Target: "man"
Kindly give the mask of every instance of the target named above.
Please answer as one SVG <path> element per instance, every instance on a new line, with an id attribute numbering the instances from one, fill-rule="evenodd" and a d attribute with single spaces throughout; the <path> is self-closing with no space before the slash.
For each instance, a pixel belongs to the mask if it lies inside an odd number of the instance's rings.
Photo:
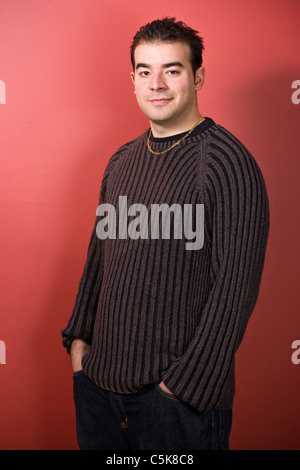
<path id="1" fill-rule="evenodd" d="M 62 332 L 64 345 L 70 354 L 73 368 L 78 441 L 81 449 L 189 450 L 208 449 L 228 449 L 234 393 L 234 359 L 257 299 L 263 267 L 269 227 L 268 200 L 263 178 L 257 164 L 249 152 L 232 134 L 209 118 L 201 116 L 198 110 L 197 93 L 203 86 L 205 73 L 202 63 L 203 41 L 194 30 L 174 19 L 165 18 L 146 25 L 136 33 L 131 47 L 132 79 L 138 104 L 150 121 L 150 129 L 134 140 L 121 147 L 111 158 L 104 173 L 96 219 L 73 313 L 66 328 Z"/>

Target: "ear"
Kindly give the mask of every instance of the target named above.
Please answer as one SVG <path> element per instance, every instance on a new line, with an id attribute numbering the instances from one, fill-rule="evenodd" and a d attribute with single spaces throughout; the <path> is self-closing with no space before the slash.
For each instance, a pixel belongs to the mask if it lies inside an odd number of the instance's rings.
<path id="1" fill-rule="evenodd" d="M 134 72 L 131 72 L 130 74 L 132 82 L 134 86 L 134 94 L 135 92 L 135 76 Z"/>
<path id="2" fill-rule="evenodd" d="M 198 91 L 203 87 L 205 79 L 205 69 L 204 67 L 200 67 L 196 70 L 195 79 L 195 90 Z"/>
<path id="3" fill-rule="evenodd" d="M 134 76 L 134 72 L 132 72 L 130 73 L 131 79 L 133 84 L 135 84 Z"/>

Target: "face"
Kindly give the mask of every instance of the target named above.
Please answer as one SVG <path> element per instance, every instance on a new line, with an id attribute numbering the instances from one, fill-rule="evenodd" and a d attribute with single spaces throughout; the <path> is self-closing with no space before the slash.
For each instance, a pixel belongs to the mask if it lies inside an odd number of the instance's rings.
<path id="1" fill-rule="evenodd" d="M 167 133 L 183 132 L 193 126 L 199 117 L 197 102 L 197 92 L 202 86 L 204 82 L 204 70 L 201 66 L 194 75 L 190 59 L 190 48 L 188 44 L 181 42 L 168 43 L 164 42 L 142 42 L 135 48 L 135 70 L 131 74 L 134 85 L 137 101 L 143 113 L 149 118 L 152 128 L 163 134 L 164 129 Z"/>

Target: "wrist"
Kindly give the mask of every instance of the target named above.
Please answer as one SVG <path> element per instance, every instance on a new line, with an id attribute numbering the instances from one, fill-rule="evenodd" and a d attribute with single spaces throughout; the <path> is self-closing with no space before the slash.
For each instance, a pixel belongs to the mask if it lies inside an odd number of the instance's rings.
<path id="1" fill-rule="evenodd" d="M 73 371 L 73 372 L 77 372 L 82 369 L 82 357 L 89 351 L 90 347 L 90 345 L 85 341 L 81 339 L 74 339 L 71 345 L 70 353 L 71 363 Z"/>
<path id="2" fill-rule="evenodd" d="M 167 393 L 172 394 L 173 396 L 173 392 L 169 390 L 166 386 L 163 381 L 159 383 L 159 387 Z"/>

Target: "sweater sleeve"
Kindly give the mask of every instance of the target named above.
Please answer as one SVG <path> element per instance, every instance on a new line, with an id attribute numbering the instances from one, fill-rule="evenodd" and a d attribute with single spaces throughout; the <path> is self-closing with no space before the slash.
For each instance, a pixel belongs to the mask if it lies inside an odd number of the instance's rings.
<path id="1" fill-rule="evenodd" d="M 71 345 L 74 338 L 84 339 L 86 342 L 91 343 L 94 323 L 98 302 L 103 272 L 103 256 L 102 252 L 103 246 L 103 242 L 96 236 L 96 231 L 97 217 L 92 231 L 87 252 L 87 256 L 82 275 L 80 281 L 74 307 L 71 316 L 65 329 L 61 332 L 63 340 L 63 345 L 66 349 L 69 354 Z M 99 205 L 105 201 L 105 196 L 108 173 L 108 169 L 106 169 L 102 181 L 99 200 Z"/>
<path id="2" fill-rule="evenodd" d="M 225 393 L 227 384 L 231 382 L 234 362 L 234 356 L 242 340 L 250 316 L 257 300 L 263 268 L 269 228 L 269 210 L 267 193 L 263 177 L 257 164 L 251 155 L 240 142 L 227 132 L 221 131 L 216 139 L 210 144 L 205 187 L 205 223 L 209 225 L 211 249 L 211 268 L 210 273 L 212 286 L 194 336 L 184 354 L 175 360 L 163 374 L 162 379 L 168 388 L 179 398 L 202 411 L 218 406 L 221 395 Z"/>

